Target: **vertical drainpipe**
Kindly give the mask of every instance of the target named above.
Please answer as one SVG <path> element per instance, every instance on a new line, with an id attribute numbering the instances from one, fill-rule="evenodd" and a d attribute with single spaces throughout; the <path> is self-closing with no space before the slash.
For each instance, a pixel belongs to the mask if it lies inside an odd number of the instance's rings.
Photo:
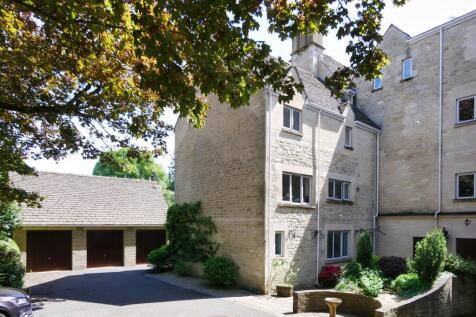
<path id="1" fill-rule="evenodd" d="M 268 120 L 266 130 L 266 138 L 267 162 L 266 161 L 267 169 L 267 173 L 266 177 L 267 179 L 266 190 L 267 192 L 265 206 L 265 262 L 265 293 L 267 293 L 268 280 L 271 275 L 271 251 L 270 253 L 271 243 L 270 221 L 271 205 L 271 129 L 272 107 L 272 95 L 271 88 L 266 88 L 266 99 L 268 111 Z"/>
<path id="2" fill-rule="evenodd" d="M 442 117 L 443 95 L 443 60 L 443 27 L 440 27 L 439 64 L 439 115 L 438 138 L 438 209 L 435 213 L 435 217 L 436 227 L 438 227 L 438 216 L 441 211 L 442 205 Z"/>
<path id="3" fill-rule="evenodd" d="M 380 145 L 380 137 L 381 131 L 378 131 L 376 137 L 376 168 L 375 189 L 375 212 L 373 222 L 374 235 L 373 236 L 373 249 L 374 255 L 376 252 L 376 245 L 377 225 L 377 220 L 376 220 L 379 214 L 379 171 L 380 159 L 379 155 Z"/>
<path id="4" fill-rule="evenodd" d="M 317 232 L 316 253 L 316 286 L 319 282 L 319 277 L 318 279 L 319 271 L 319 265 L 320 243 L 320 199 L 321 195 L 320 188 L 320 172 L 321 168 L 320 155 L 320 147 L 321 125 L 321 109 L 318 112 L 318 123 L 317 146 L 317 177 L 316 181 L 317 193 L 316 201 L 317 215 L 317 229 L 316 234 Z"/>

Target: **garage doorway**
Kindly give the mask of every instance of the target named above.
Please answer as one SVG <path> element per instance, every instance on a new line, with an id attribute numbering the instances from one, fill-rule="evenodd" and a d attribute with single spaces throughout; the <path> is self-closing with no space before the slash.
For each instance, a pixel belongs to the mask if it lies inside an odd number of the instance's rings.
<path id="1" fill-rule="evenodd" d="M 27 231 L 27 271 L 37 272 L 41 271 L 62 270 L 72 270 L 72 236 L 71 231 L 51 231 Z"/>
<path id="2" fill-rule="evenodd" d="M 136 264 L 142 264 L 147 263 L 147 256 L 151 251 L 160 247 L 166 244 L 166 230 L 136 230 Z"/>
<path id="3" fill-rule="evenodd" d="M 87 233 L 87 268 L 110 266 L 123 266 L 124 261 L 123 236 L 123 230 L 89 230 Z"/>

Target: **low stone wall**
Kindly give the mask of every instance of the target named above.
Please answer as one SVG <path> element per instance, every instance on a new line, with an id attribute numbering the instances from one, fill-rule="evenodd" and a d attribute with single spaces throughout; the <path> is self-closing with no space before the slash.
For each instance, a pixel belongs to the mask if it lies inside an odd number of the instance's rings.
<path id="1" fill-rule="evenodd" d="M 293 313 L 316 312 L 328 312 L 328 308 L 324 299 L 327 297 L 336 297 L 342 299 L 342 303 L 338 308 L 338 313 L 346 313 L 356 315 L 363 317 L 375 317 L 375 310 L 381 307 L 381 303 L 374 299 L 363 295 L 326 290 L 311 290 L 307 291 L 295 291 L 293 295 Z"/>
<path id="2" fill-rule="evenodd" d="M 476 316 L 476 278 L 468 276 L 457 276 L 453 278 L 452 309 L 452 317 L 463 317 Z"/>

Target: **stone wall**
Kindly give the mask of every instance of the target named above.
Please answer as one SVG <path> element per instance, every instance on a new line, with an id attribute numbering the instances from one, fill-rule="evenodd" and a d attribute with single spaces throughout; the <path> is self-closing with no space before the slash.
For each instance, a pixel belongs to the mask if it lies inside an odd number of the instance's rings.
<path id="1" fill-rule="evenodd" d="M 265 94 L 262 90 L 251 98 L 250 105 L 239 109 L 231 109 L 229 105 L 221 104 L 213 95 L 209 100 L 211 107 L 208 113 L 205 126 L 200 129 L 191 128 L 185 120 L 178 120 L 175 131 L 175 155 L 176 177 L 175 198 L 177 203 L 201 201 L 203 213 L 212 217 L 217 229 L 213 239 L 220 243 L 219 254 L 232 258 L 240 267 L 240 278 L 239 282 L 241 286 L 265 292 L 265 178 L 265 152 L 266 147 L 265 128 Z"/>
<path id="2" fill-rule="evenodd" d="M 87 268 L 87 231 L 79 229 L 72 231 L 72 270 L 79 270 Z"/>
<path id="3" fill-rule="evenodd" d="M 135 266 L 136 264 L 136 230 L 134 229 L 125 229 L 123 234 L 124 244 L 124 266 Z"/>
<path id="4" fill-rule="evenodd" d="M 452 317 L 467 317 L 476 315 L 476 277 L 464 276 L 460 275 L 453 278 L 452 311 Z"/>

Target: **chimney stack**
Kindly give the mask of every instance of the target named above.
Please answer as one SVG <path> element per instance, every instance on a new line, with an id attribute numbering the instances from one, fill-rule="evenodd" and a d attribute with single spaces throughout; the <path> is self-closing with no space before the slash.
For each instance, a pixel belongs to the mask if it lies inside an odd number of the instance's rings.
<path id="1" fill-rule="evenodd" d="M 312 34 L 301 34 L 293 38 L 292 42 L 292 46 L 291 63 L 296 66 L 311 73 L 317 78 L 319 74 L 319 64 L 323 57 L 324 46 L 323 45 L 323 35 L 320 33 L 314 33 Z"/>

